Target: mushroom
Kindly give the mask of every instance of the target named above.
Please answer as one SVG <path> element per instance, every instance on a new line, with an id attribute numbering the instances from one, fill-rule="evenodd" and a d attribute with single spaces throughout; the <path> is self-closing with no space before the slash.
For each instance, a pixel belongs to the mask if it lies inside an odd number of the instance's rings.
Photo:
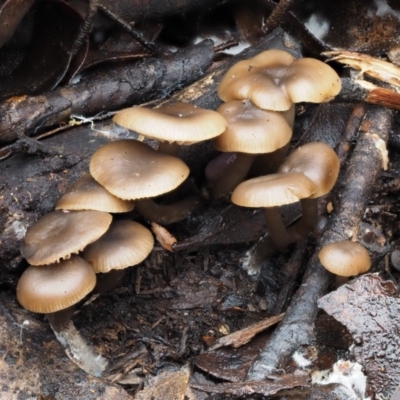
<path id="1" fill-rule="evenodd" d="M 300 172 L 306 175 L 316 186 L 316 191 L 308 198 L 301 199 L 302 215 L 299 221 L 298 221 L 288 229 L 291 236 L 297 241 L 307 236 L 309 232 L 313 229 L 318 220 L 318 198 L 325 195 L 331 191 L 337 180 L 340 168 L 340 161 L 333 149 L 325 143 L 319 142 L 313 142 L 302 146 L 291 153 L 281 165 L 278 170 L 279 173 L 285 173 Z"/>
<path id="2" fill-rule="evenodd" d="M 69 187 L 66 192 L 58 201 L 55 208 L 57 210 L 94 210 L 112 213 L 121 213 L 133 210 L 134 206 L 133 201 L 123 200 L 113 195 L 91 177 L 90 174 L 86 174 Z"/>
<path id="3" fill-rule="evenodd" d="M 24 239 L 21 245 L 21 254 L 31 265 L 45 265 L 50 264 L 64 258 L 68 258 L 71 253 L 77 253 L 83 249 L 86 245 L 96 240 L 106 232 L 112 220 L 112 216 L 110 214 L 98 211 L 74 211 L 70 212 L 54 211 L 42 217 L 38 221 L 28 228 Z"/>
<path id="4" fill-rule="evenodd" d="M 294 241 L 289 234 L 283 222 L 279 207 L 283 205 L 295 203 L 314 194 L 316 190 L 314 183 L 304 174 L 300 172 L 293 172 L 285 174 L 280 173 L 254 178 L 243 182 L 236 187 L 232 194 L 231 200 L 235 204 L 240 206 L 253 208 L 264 207 L 267 227 L 271 235 L 271 239 L 278 250 L 282 250 Z"/>
<path id="5" fill-rule="evenodd" d="M 122 278 L 126 268 L 139 264 L 149 255 L 154 245 L 154 241 L 152 233 L 146 228 L 137 222 L 126 220 L 119 220 L 112 223 L 109 230 L 99 239 L 86 247 L 81 255 L 91 266 L 97 275 L 98 281 L 95 290 L 98 293 L 103 293 L 114 289 Z"/>
<path id="6" fill-rule="evenodd" d="M 72 255 L 68 260 L 64 260 L 58 263 L 42 266 L 29 266 L 19 279 L 16 290 L 18 302 L 28 311 L 45 314 L 58 340 L 65 348 L 71 359 L 89 374 L 100 377 L 107 363 L 101 356 L 94 354 L 92 349 L 87 345 L 74 326 L 71 320 L 76 304 L 92 291 L 96 283 L 96 276 L 90 265 L 78 256 Z"/>
<path id="7" fill-rule="evenodd" d="M 246 100 L 244 101 L 231 101 L 220 106 L 217 110 L 228 122 L 228 126 L 223 134 L 212 140 L 214 145 L 219 151 L 226 152 L 236 152 L 236 158 L 225 169 L 223 174 L 213 183 L 211 193 L 211 198 L 218 198 L 231 192 L 238 184 L 244 180 L 250 169 L 256 156 L 260 154 L 272 153 L 288 144 L 292 136 L 292 124 L 294 116 L 294 108 L 285 113 L 281 113 L 272 111 L 262 110 L 252 105 L 250 101 Z"/>
<path id="8" fill-rule="evenodd" d="M 310 102 L 319 103 L 329 101 L 341 91 L 341 81 L 335 71 L 328 65 L 316 59 L 306 58 L 295 60 L 289 53 L 279 50 L 268 50 L 251 59 L 242 61 L 230 68 L 222 80 L 218 88 L 218 96 L 225 101 L 249 99 L 259 108 L 280 111 L 288 110 L 293 103 L 304 102 Z"/>
<path id="9" fill-rule="evenodd" d="M 347 281 L 349 277 L 358 275 L 368 271 L 371 266 L 371 260 L 368 252 L 365 247 L 358 243 L 348 240 L 344 240 L 327 245 L 322 248 L 318 254 L 319 259 L 324 268 L 337 276 L 336 281 L 336 286 L 339 286 Z"/>
<path id="10" fill-rule="evenodd" d="M 221 134 L 224 130 L 226 126 L 226 122 L 223 117 L 214 111 L 200 108 L 189 103 L 177 102 L 152 109 L 139 106 L 125 109 L 119 112 L 114 116 L 113 121 L 118 124 L 130 130 L 132 130 L 144 136 L 160 141 L 159 150 L 165 153 L 177 156 L 181 145 L 188 145 L 211 139 Z"/>
<path id="11" fill-rule="evenodd" d="M 156 151 L 144 143 L 133 140 L 121 140 L 106 144 L 95 152 L 90 162 L 90 174 L 112 194 L 122 199 L 135 201 L 136 209 L 146 218 L 159 223 L 171 223 L 185 218 L 199 201 L 197 197 L 190 197 L 186 202 L 173 204 L 166 207 L 154 202 L 153 198 L 170 192 L 183 183 L 190 173 L 189 169 L 183 161 L 176 157 Z"/>

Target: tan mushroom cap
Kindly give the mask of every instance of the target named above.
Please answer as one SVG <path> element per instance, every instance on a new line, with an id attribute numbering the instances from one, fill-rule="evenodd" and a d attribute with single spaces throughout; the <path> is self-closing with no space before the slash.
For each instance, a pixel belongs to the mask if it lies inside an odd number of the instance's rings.
<path id="1" fill-rule="evenodd" d="M 126 220 L 119 220 L 112 223 L 108 232 L 95 242 L 86 247 L 82 254 L 82 256 L 92 267 L 96 273 L 106 273 L 113 269 L 122 269 L 139 264 L 149 255 L 154 245 L 154 241 L 152 233 L 146 228 L 137 222 Z"/>
<path id="2" fill-rule="evenodd" d="M 90 172 L 93 177 L 110 192 L 121 199 L 131 200 L 145 198 L 155 197 L 171 191 L 176 188 L 186 179 L 190 172 L 188 166 L 180 159 L 169 155 L 158 152 L 145 144 L 134 140 L 121 140 L 106 144 L 95 152 L 90 162 Z"/>
<path id="3" fill-rule="evenodd" d="M 295 103 L 304 102 L 320 103 L 332 100 L 341 90 L 341 80 L 335 71 L 327 64 L 316 59 L 310 58 L 303 58 L 295 61 L 291 66 L 283 80 L 283 86 L 290 99 Z"/>
<path id="4" fill-rule="evenodd" d="M 69 187 L 66 192 L 58 201 L 55 208 L 57 210 L 94 210 L 115 213 L 121 213 L 133 210 L 134 206 L 133 201 L 125 200 L 119 198 L 113 195 L 109 192 L 101 185 L 89 174 L 85 174 L 76 182 Z"/>
<path id="5" fill-rule="evenodd" d="M 316 190 L 314 183 L 302 173 L 295 172 L 288 174 L 275 174 L 254 178 L 241 183 L 235 189 L 232 194 L 231 201 L 235 204 L 240 206 L 257 208 L 258 207 L 274 207 L 294 203 L 304 198 L 309 198 Z"/>
<path id="6" fill-rule="evenodd" d="M 112 220 L 112 216 L 110 214 L 98 211 L 74 211 L 70 212 L 54 211 L 44 216 L 31 226 L 27 230 L 25 237 L 21 245 L 21 254 L 31 265 L 45 265 L 53 263 L 62 258 L 66 258 L 72 253 L 76 253 L 80 251 L 90 243 L 96 240 L 106 232 Z"/>
<path id="7" fill-rule="evenodd" d="M 67 308 L 77 303 L 94 289 L 96 282 L 96 276 L 93 270 L 89 264 L 78 256 L 73 255 L 70 259 L 44 266 L 31 266 L 27 268 L 18 281 L 16 292 L 19 303 L 26 309 L 33 312 L 42 313 L 53 313 Z"/>
<path id="8" fill-rule="evenodd" d="M 241 61 L 231 67 L 227 72 L 219 84 L 217 94 L 224 102 L 235 100 L 251 99 L 254 104 L 259 108 L 278 111 L 288 110 L 293 103 L 279 85 L 279 80 L 282 75 L 286 73 L 287 69 L 296 59 L 287 51 L 273 49 L 265 51 L 250 59 Z"/>
<path id="9" fill-rule="evenodd" d="M 272 111 L 262 110 L 252 105 L 251 101 L 231 101 L 220 106 L 216 111 L 222 114 L 228 122 L 228 126 L 224 133 L 213 140 L 214 146 L 219 150 L 225 152 L 240 152 L 252 154 L 262 154 L 274 152 L 289 143 L 292 136 L 292 129 L 284 115 L 280 113 Z"/>
<path id="10" fill-rule="evenodd" d="M 320 250 L 318 256 L 321 263 L 328 271 L 334 274 L 347 277 L 357 275 L 365 272 L 369 270 L 371 266 L 371 260 L 368 252 L 365 247 L 358 243 L 348 240 L 336 242 L 325 246 Z"/>
<path id="11" fill-rule="evenodd" d="M 113 118 L 114 122 L 128 129 L 135 131 L 140 134 L 162 141 L 175 142 L 179 144 L 191 144 L 214 138 L 223 132 L 226 127 L 226 122 L 222 116 L 214 111 L 200 108 L 188 103 L 178 102 L 171 105 L 167 105 L 152 109 L 141 107 L 134 107 L 125 109 L 117 113 Z"/>
<path id="12" fill-rule="evenodd" d="M 327 144 L 320 142 L 313 142 L 300 147 L 291 153 L 281 165 L 278 170 L 279 173 L 283 173 L 302 172 L 315 183 L 317 189 L 312 198 L 320 197 L 330 192 L 335 184 L 337 180 L 340 168 L 340 162 L 334 150 Z"/>

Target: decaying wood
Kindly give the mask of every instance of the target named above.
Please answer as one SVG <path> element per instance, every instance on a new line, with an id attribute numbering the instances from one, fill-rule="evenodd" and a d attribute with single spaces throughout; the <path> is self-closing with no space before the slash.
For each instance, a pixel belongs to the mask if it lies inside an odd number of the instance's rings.
<path id="1" fill-rule="evenodd" d="M 248 379 L 260 381 L 273 371 L 280 368 L 284 368 L 293 352 L 303 345 L 309 344 L 314 338 L 313 326 L 317 310 L 317 300 L 324 295 L 333 276 L 324 269 L 318 261 L 318 251 L 323 246 L 336 241 L 354 238 L 356 241 L 360 222 L 363 218 L 366 202 L 371 194 L 382 169 L 382 153 L 376 146 L 377 137 L 387 144 L 394 113 L 390 110 L 372 106 L 367 112 L 359 133 L 359 138 L 350 159 L 349 164 L 337 187 L 332 218 L 318 245 L 314 254 L 309 261 L 302 285 L 295 295 L 282 322 L 274 332 L 257 360 L 249 370 Z"/>
<path id="2" fill-rule="evenodd" d="M 283 319 L 284 313 L 277 315 L 255 323 L 247 327 L 235 332 L 222 337 L 215 342 L 209 349 L 211 351 L 219 348 L 225 346 L 231 346 L 235 348 L 242 346 L 247 343 L 257 334 L 280 322 Z"/>

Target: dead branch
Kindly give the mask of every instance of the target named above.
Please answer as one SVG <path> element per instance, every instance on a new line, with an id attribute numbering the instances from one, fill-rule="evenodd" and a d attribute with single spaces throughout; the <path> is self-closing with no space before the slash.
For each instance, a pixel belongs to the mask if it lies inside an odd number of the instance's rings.
<path id="1" fill-rule="evenodd" d="M 322 236 L 320 243 L 308 264 L 302 285 L 295 295 L 282 322 L 274 332 L 257 360 L 249 370 L 248 379 L 261 381 L 274 370 L 285 367 L 292 353 L 302 345 L 309 344 L 314 338 L 313 326 L 317 310 L 317 301 L 327 291 L 332 275 L 322 268 L 318 260 L 318 250 L 325 245 L 337 241 L 357 237 L 359 225 L 363 217 L 366 202 L 373 190 L 374 186 L 382 168 L 382 153 L 376 146 L 377 137 L 387 143 L 394 114 L 391 110 L 375 107 L 368 110 L 360 131 L 359 138 L 350 160 L 349 165 L 335 192 L 337 200 L 330 224 Z"/>

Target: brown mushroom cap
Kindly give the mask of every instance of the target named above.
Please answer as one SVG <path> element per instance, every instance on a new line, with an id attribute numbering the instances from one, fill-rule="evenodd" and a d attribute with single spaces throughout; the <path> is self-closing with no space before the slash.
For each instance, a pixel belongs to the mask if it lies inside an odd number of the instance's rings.
<path id="1" fill-rule="evenodd" d="M 82 256 L 92 267 L 96 273 L 106 273 L 113 269 L 123 269 L 140 263 L 149 255 L 154 245 L 154 241 L 153 236 L 149 230 L 137 222 L 126 220 L 119 220 L 112 223 L 109 230 L 102 237 L 85 248 L 82 254 Z"/>
<path id="2" fill-rule="evenodd" d="M 26 309 L 33 312 L 42 313 L 51 313 L 65 309 L 77 303 L 93 290 L 96 283 L 96 276 L 93 270 L 87 262 L 77 256 L 73 255 L 70 259 L 44 266 L 31 266 L 27 268 L 18 281 L 16 292 L 19 303 Z"/>
<path id="3" fill-rule="evenodd" d="M 337 242 L 324 246 L 320 251 L 318 255 L 321 264 L 329 271 L 334 274 L 341 276 L 352 276 L 360 274 L 369 270 L 371 266 L 371 260 L 368 251 L 361 244 L 346 240 Z"/>
<path id="4" fill-rule="evenodd" d="M 326 144 L 321 142 L 313 142 L 302 146 L 292 152 L 280 166 L 278 172 L 283 173 L 302 172 L 310 179 L 313 181 L 317 188 L 317 190 L 311 198 L 315 198 L 320 197 L 330 192 L 337 180 L 340 168 L 340 162 L 334 150 Z"/>
<path id="5" fill-rule="evenodd" d="M 145 144 L 134 140 L 121 140 L 109 143 L 97 150 L 90 161 L 90 172 L 93 177 L 111 193 L 120 198 L 130 200 L 153 197 L 158 196 L 173 190 L 181 184 L 187 177 L 190 171 L 186 164 L 178 158 L 158 152 Z"/>
<path id="6" fill-rule="evenodd" d="M 302 173 L 296 172 L 288 174 L 275 174 L 254 178 L 243 182 L 236 187 L 232 194 L 231 201 L 235 204 L 246 207 L 274 207 L 293 203 L 305 198 L 310 197 L 316 190 L 314 183 Z"/>
<path id="7" fill-rule="evenodd" d="M 304 102 L 320 103 L 332 100 L 341 90 L 341 80 L 335 71 L 328 65 L 316 59 L 310 58 L 302 58 L 294 62 L 283 79 L 283 86 L 290 99 L 295 103 Z"/>
<path id="8" fill-rule="evenodd" d="M 92 177 L 87 173 L 76 182 L 69 187 L 66 192 L 58 201 L 55 208 L 57 210 L 94 210 L 115 213 L 121 213 L 133 210 L 134 206 L 133 201 L 123 200 L 113 195 L 109 192 Z"/>
<path id="9" fill-rule="evenodd" d="M 200 108 L 194 105 L 187 103 L 179 102 L 167 105 L 152 109 L 141 107 L 134 107 L 125 109 L 119 112 L 114 116 L 113 121 L 122 126 L 145 136 L 153 138 L 161 141 L 176 142 L 180 144 L 191 144 L 210 139 L 216 137 L 224 131 L 226 126 L 226 122 L 222 116 L 214 111 Z"/>
<path id="10" fill-rule="evenodd" d="M 219 150 L 225 152 L 240 152 L 254 154 L 262 154 L 274 152 L 287 144 L 290 140 L 292 136 L 292 129 L 283 113 L 276 112 L 272 111 L 262 110 L 252 105 L 251 101 L 231 101 L 220 106 L 216 111 L 222 114 L 228 122 L 228 126 L 224 133 L 213 140 L 214 146 Z"/>
<path id="11" fill-rule="evenodd" d="M 110 214 L 98 211 L 74 211 L 70 212 L 54 211 L 44 216 L 31 226 L 27 230 L 25 237 L 21 245 L 21 254 L 31 265 L 46 265 L 57 261 L 81 250 L 88 244 L 96 240 L 106 232 L 112 220 L 112 216 Z"/>

